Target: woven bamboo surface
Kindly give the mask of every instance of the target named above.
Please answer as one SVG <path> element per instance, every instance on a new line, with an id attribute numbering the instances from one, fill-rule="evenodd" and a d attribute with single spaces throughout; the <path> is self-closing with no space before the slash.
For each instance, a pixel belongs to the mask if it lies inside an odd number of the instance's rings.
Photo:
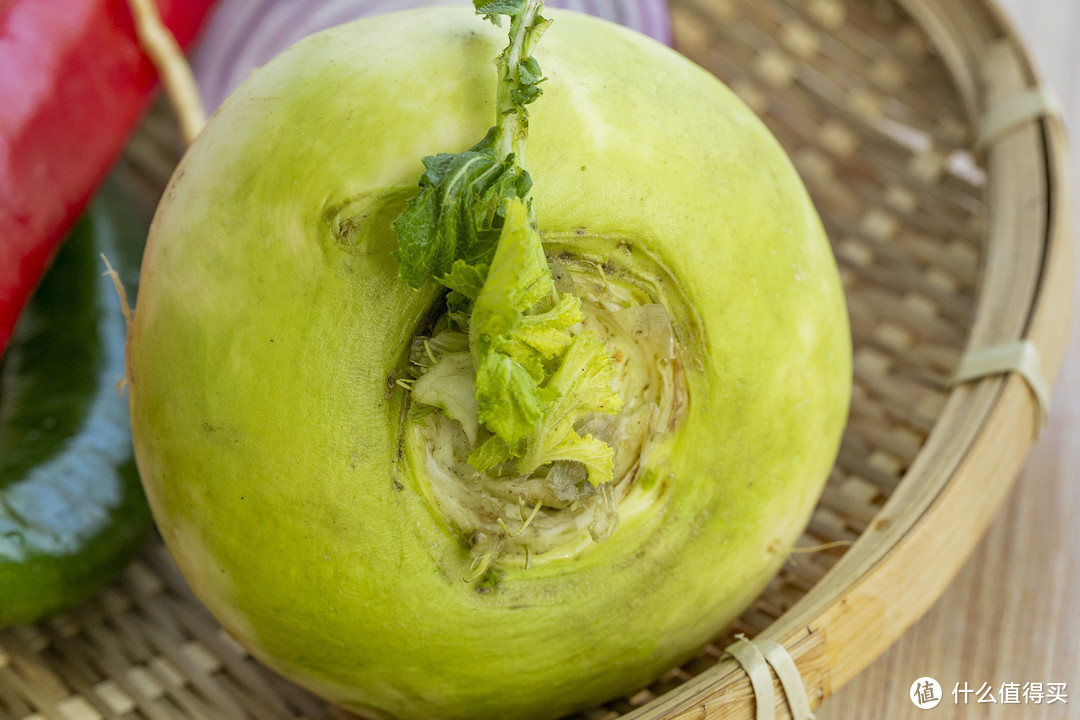
<path id="1" fill-rule="evenodd" d="M 834 245 L 849 303 L 855 347 L 855 384 L 851 416 L 837 463 L 801 545 L 830 547 L 794 554 L 776 579 L 725 635 L 648 689 L 583 714 L 588 718 L 754 717 L 753 694 L 745 677 L 721 650 L 737 632 L 780 640 L 794 657 L 815 706 L 887 648 L 937 597 L 971 548 L 1003 496 L 1036 432 L 1031 394 L 1015 375 L 951 388 L 948 381 L 965 351 L 1026 337 L 1037 343 L 1051 379 L 1063 353 L 1069 291 L 1069 249 L 1061 216 L 1062 130 L 1055 120 L 1029 122 L 981 153 L 973 152 L 980 117 L 1036 83 L 1021 49 L 992 10 L 976 0 L 679 0 L 671 5 L 677 47 L 732 86 L 764 119 L 788 151 L 811 191 Z M 263 668 L 229 637 L 190 593 L 161 543 L 155 540 L 110 590 L 76 611 L 35 625 L 0 631 L 0 720 L 125 720 L 341 718 L 346 716 Z M 159 188 L 176 159 L 168 121 L 152 115 L 148 128 L 128 152 L 123 170 L 132 186 Z M 778 698 L 777 716 L 788 717 L 785 702 Z"/>

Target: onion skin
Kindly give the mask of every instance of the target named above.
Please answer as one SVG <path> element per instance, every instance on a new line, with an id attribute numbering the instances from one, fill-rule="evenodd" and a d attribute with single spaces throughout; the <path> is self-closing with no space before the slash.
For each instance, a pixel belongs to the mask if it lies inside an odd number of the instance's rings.
<path id="1" fill-rule="evenodd" d="M 297 41 L 315 32 L 375 14 L 438 5 L 469 5 L 465 0 L 305 0 L 301 3 L 294 0 L 217 0 L 201 39 L 192 54 L 192 63 L 204 104 L 210 110 L 215 109 L 251 72 Z M 616 22 L 648 35 L 666 44 L 671 44 L 671 27 L 666 0 L 549 0 L 544 4 L 548 9 L 565 7 Z"/>
<path id="2" fill-rule="evenodd" d="M 130 397 L 137 459 L 158 525 L 185 576 L 226 628 L 269 666 L 343 706 L 383 718 L 552 718 L 634 690 L 693 653 L 748 604 L 777 570 L 810 517 L 836 453 L 851 393 L 851 345 L 842 292 L 822 227 L 788 159 L 760 121 L 712 76 L 662 45 L 603 21 L 560 12 L 535 53 L 548 79 L 532 110 L 526 165 L 533 177 L 535 210 L 550 250 L 617 258 L 633 270 L 657 261 L 667 275 L 657 290 L 680 331 L 689 401 L 681 427 L 666 434 L 649 461 L 658 486 L 625 505 L 618 532 L 573 558 L 505 569 L 495 593 L 462 581 L 469 568 L 468 550 L 428 505 L 415 457 L 398 442 L 404 392 L 387 386 L 437 296 L 434 288 L 413 292 L 398 278 L 390 222 L 413 191 L 424 155 L 467 148 L 492 124 L 495 77 L 490 63 L 505 41 L 499 30 L 462 10 L 440 9 L 384 16 L 341 27 L 300 43 L 253 75 L 220 109 L 178 167 L 155 218 L 144 262 L 139 304 L 129 343 Z M 331 230 L 343 209 L 367 223 L 343 243 Z"/>

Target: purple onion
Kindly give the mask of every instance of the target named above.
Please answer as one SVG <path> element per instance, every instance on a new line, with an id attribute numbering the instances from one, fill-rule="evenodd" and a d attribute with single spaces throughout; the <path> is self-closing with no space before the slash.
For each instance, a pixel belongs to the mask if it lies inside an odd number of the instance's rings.
<path id="1" fill-rule="evenodd" d="M 370 15 L 430 5 L 463 5 L 465 0 L 219 0 L 192 55 L 192 64 L 206 109 L 211 112 L 247 77 L 251 70 L 264 64 L 287 47 L 306 36 L 332 26 Z M 670 28 L 666 0 L 548 0 L 545 6 L 576 10 L 614 21 L 644 33 L 666 44 L 670 44 Z"/>

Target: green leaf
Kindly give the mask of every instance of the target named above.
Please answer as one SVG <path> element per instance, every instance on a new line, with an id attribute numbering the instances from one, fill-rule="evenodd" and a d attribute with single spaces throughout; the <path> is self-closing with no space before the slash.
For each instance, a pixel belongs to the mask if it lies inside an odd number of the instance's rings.
<path id="1" fill-rule="evenodd" d="M 612 386 L 615 379 L 615 365 L 611 355 L 595 333 L 587 332 L 575 336 L 559 367 L 551 377 L 548 386 L 563 397 L 563 405 L 553 409 L 553 413 L 563 413 L 576 419 L 590 412 L 613 414 L 621 409 L 621 398 Z"/>
<path id="2" fill-rule="evenodd" d="M 460 423 L 471 444 L 476 442 L 478 433 L 478 418 L 475 385 L 475 373 L 471 356 L 467 351 L 442 355 L 415 383 L 412 390 L 412 398 L 414 402 L 439 408 L 447 417 Z"/>
<path id="3" fill-rule="evenodd" d="M 488 268 L 487 264 L 471 265 L 459 259 L 453 263 L 450 272 L 438 279 L 441 284 L 454 291 L 471 301 L 476 299 L 482 288 L 488 273 Z"/>
<path id="4" fill-rule="evenodd" d="M 519 162 L 527 129 L 527 114 L 524 106 L 540 95 L 539 83 L 543 80 L 538 63 L 528 53 L 548 23 L 538 14 L 543 4 L 540 0 L 473 0 L 477 12 L 493 20 L 499 15 L 508 15 L 511 20 L 509 44 L 496 60 L 499 70 L 496 123 L 475 146 L 458 154 L 441 153 L 423 158 L 425 170 L 419 181 L 420 190 L 393 224 L 398 240 L 397 258 L 401 277 L 412 287 L 419 288 L 432 279 L 440 281 L 450 275 L 457 259 L 476 266 L 489 263 L 499 236 L 503 201 L 513 198 L 527 200 L 532 180 Z M 510 57 L 517 58 L 510 68 Z"/>
<path id="5" fill-rule="evenodd" d="M 486 16 L 491 15 L 507 15 L 511 16 L 520 14 L 524 11 L 526 4 L 526 0 L 474 0 L 474 6 L 477 14 Z"/>
<path id="6" fill-rule="evenodd" d="M 508 202 L 505 207 L 506 219 L 483 287 L 477 298 L 472 320 L 471 339 L 484 335 L 493 337 L 509 331 L 524 313 L 553 291 L 552 276 L 537 232 L 530 221 L 528 208 L 523 201 L 515 199 Z"/>
<path id="7" fill-rule="evenodd" d="M 523 200 L 508 201 L 505 210 L 506 219 L 487 277 L 475 301 L 470 323 L 469 341 L 477 371 L 477 401 L 480 421 L 509 445 L 517 444 L 537 428 L 546 411 L 551 394 L 541 390 L 540 384 L 545 378 L 541 357 L 514 338 L 525 313 L 554 290 L 551 275 L 537 232 L 530 223 L 528 210 Z"/>
<path id="8" fill-rule="evenodd" d="M 495 157 L 489 133 L 488 137 L 472 148 L 456 155 L 442 154 L 424 158 L 425 172 L 419 180 L 420 193 L 409 201 L 405 210 L 392 225 L 398 236 L 397 256 L 401 276 L 413 287 L 419 288 L 432 279 L 449 274 L 456 260 L 461 259 L 470 264 L 478 264 L 487 260 L 494 250 L 496 235 L 490 232 L 504 198 L 515 196 L 524 189 L 526 193 L 531 184 L 525 173 L 514 165 L 512 156 L 501 162 Z"/>
<path id="9" fill-rule="evenodd" d="M 557 461 L 569 461 L 582 463 L 586 467 L 588 481 L 594 488 L 611 481 L 613 477 L 613 448 L 590 435 L 580 436 L 569 423 L 565 422 L 554 428 L 555 432 L 546 434 L 536 442 L 550 441 L 557 436 L 558 441 L 543 445 L 543 451 L 538 453 L 541 460 L 537 465 L 526 470 L 527 465 L 524 461 L 518 465 L 521 472 L 531 472 L 542 465 Z"/>
<path id="10" fill-rule="evenodd" d="M 587 468 L 589 482 L 595 486 L 612 479 L 613 450 L 610 446 L 590 436 L 580 436 L 573 427 L 590 413 L 616 413 L 621 409 L 622 399 L 612 386 L 615 376 L 614 360 L 595 333 L 589 332 L 575 335 L 559 367 L 553 374 L 544 389 L 556 396 L 534 436 L 527 442 L 527 451 L 517 466 L 521 473 L 530 473 L 542 466 L 558 460 L 581 462 Z"/>
<path id="11" fill-rule="evenodd" d="M 518 64 L 518 78 L 521 83 L 533 85 L 538 84 L 543 78 L 539 65 L 534 57 L 530 56 Z"/>
<path id="12" fill-rule="evenodd" d="M 467 458 L 467 462 L 479 472 L 485 472 L 496 466 L 513 459 L 508 447 L 498 436 L 492 435 L 484 442 L 474 448 Z"/>
<path id="13" fill-rule="evenodd" d="M 561 355 L 569 346 L 573 338 L 569 329 L 583 319 L 580 300 L 572 295 L 563 295 L 555 306 L 542 313 L 523 315 L 514 327 L 496 346 L 498 350 L 516 359 L 524 365 L 534 362 L 543 368 L 542 361 L 546 361 Z"/>
<path id="14" fill-rule="evenodd" d="M 613 450 L 602 441 L 577 433 L 574 426 L 588 414 L 618 412 L 622 400 L 612 388 L 615 362 L 595 333 L 574 333 L 583 316 L 579 298 L 557 291 L 535 225 L 530 202 L 531 178 L 520 166 L 528 124 L 526 106 L 541 95 L 542 72 L 531 50 L 550 22 L 541 16 L 542 0 L 474 0 L 475 11 L 498 24 L 500 14 L 510 17 L 509 43 L 496 60 L 499 73 L 495 126 L 473 148 L 457 154 L 442 153 L 425 158 L 419 193 L 393 225 L 399 240 L 399 274 L 416 288 L 433 279 L 450 289 L 446 299 L 450 328 L 468 332 L 468 365 L 463 353 L 434 360 L 413 387 L 414 401 L 440 407 L 446 415 L 461 422 L 474 446 L 468 461 L 482 473 L 517 458 L 517 471 L 527 473 L 554 461 L 576 462 L 585 467 L 594 487 L 612 479 Z M 492 435 L 476 446 L 480 422 Z M 472 402 L 462 396 L 472 382 L 476 390 Z"/>
<path id="15" fill-rule="evenodd" d="M 496 106 L 497 110 L 498 141 L 501 153 L 522 156 L 528 128 L 528 116 L 526 105 L 536 100 L 542 93 L 539 84 L 543 79 L 539 64 L 531 54 L 534 46 L 551 22 L 540 15 L 543 5 L 542 0 L 525 0 L 519 3 L 507 3 L 507 10 L 511 4 L 514 8 L 510 14 L 509 44 L 495 60 L 499 71 L 499 80 Z"/>
<path id="16" fill-rule="evenodd" d="M 491 352 L 484 355 L 477 369 L 476 384 L 476 401 L 479 420 L 507 445 L 515 445 L 533 433 L 545 415 L 550 404 L 548 392 L 542 391 L 537 381 L 529 371 L 514 359 L 496 352 Z"/>

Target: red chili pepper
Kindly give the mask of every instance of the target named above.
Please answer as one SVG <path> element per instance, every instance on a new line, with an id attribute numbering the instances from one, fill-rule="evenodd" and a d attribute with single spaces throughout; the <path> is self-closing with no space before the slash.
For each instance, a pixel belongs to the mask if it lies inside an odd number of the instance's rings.
<path id="1" fill-rule="evenodd" d="M 125 0 L 0 0 L 0 352 L 7 343 L 18 315 L 42 275 L 57 246 L 116 159 L 145 108 L 156 83 L 157 73 L 136 40 L 132 16 Z M 157 0 L 162 20 L 183 47 L 193 39 L 213 0 Z"/>

